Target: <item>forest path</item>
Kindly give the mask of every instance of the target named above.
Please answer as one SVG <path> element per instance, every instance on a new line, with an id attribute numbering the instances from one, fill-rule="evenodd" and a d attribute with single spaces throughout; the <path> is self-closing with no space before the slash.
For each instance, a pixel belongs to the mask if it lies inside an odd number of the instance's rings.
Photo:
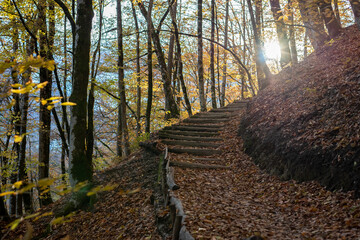
<path id="1" fill-rule="evenodd" d="M 159 134 L 163 144 L 168 145 L 172 164 L 175 168 L 175 182 L 180 188 L 173 194 L 182 201 L 186 216 L 185 224 L 187 229 L 195 239 L 241 239 L 255 235 L 268 239 L 357 239 L 360 235 L 360 200 L 353 200 L 350 193 L 336 193 L 328 191 L 315 182 L 297 183 L 293 181 L 283 181 L 260 170 L 242 150 L 242 141 L 237 135 L 241 116 L 244 112 L 246 102 L 235 102 L 227 107 L 196 115 L 183 121 L 181 124 L 165 128 Z"/>

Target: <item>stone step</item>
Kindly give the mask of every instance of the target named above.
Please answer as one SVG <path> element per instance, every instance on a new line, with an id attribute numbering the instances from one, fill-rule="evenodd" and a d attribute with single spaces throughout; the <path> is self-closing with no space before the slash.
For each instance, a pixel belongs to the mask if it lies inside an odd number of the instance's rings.
<path id="1" fill-rule="evenodd" d="M 220 119 L 204 118 L 189 118 L 182 121 L 185 123 L 201 124 L 210 123 L 223 123 L 230 120 L 229 119 L 229 118 Z"/>
<path id="2" fill-rule="evenodd" d="M 175 140 L 162 140 L 162 144 L 163 143 L 167 145 L 173 145 L 173 146 L 177 145 L 182 146 L 199 147 L 216 148 L 220 147 L 221 144 L 219 144 L 208 142 L 193 141 Z"/>
<path id="3" fill-rule="evenodd" d="M 211 132 L 193 131 L 189 131 L 171 130 L 160 130 L 159 133 L 178 135 L 189 136 L 207 137 L 217 136 L 220 134 L 217 132 Z"/>
<path id="4" fill-rule="evenodd" d="M 193 141 L 210 142 L 215 142 L 222 141 L 222 139 L 221 138 L 211 137 L 205 137 L 189 136 L 177 135 L 173 134 L 159 133 L 159 137 L 162 139 L 171 139 L 178 140 Z"/>
<path id="5" fill-rule="evenodd" d="M 202 156 L 209 156 L 219 154 L 223 153 L 222 152 L 221 150 L 209 149 L 205 149 L 187 148 L 168 148 L 169 152 L 176 153 L 180 154 L 185 153 L 193 155 Z"/>
<path id="6" fill-rule="evenodd" d="M 182 126 L 172 125 L 174 126 L 165 127 L 164 130 L 172 130 L 189 131 L 212 132 L 217 132 L 221 130 L 218 128 L 201 127 L 195 126 Z"/>

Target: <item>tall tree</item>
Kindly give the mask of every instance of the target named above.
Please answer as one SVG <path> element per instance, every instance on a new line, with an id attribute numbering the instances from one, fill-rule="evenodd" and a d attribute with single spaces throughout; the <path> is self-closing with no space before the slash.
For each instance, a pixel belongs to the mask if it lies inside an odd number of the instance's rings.
<path id="1" fill-rule="evenodd" d="M 40 113 L 39 120 L 40 118 L 39 141 L 39 179 L 48 178 L 49 176 L 50 146 L 50 140 L 51 118 L 51 111 L 47 110 L 48 105 L 40 101 Z M 39 0 L 38 4 L 39 14 L 38 18 L 39 32 L 40 54 L 44 59 L 48 59 L 51 52 L 52 45 L 55 32 L 55 23 L 54 16 L 49 16 L 49 34 L 47 28 L 47 0 Z M 40 68 L 40 83 L 47 83 L 45 87 L 40 90 L 40 99 L 43 100 L 49 99 L 51 97 L 52 87 L 52 74 L 48 69 L 44 68 Z M 40 204 L 41 206 L 50 204 L 52 201 L 50 190 L 46 189 L 40 193 Z"/>
<path id="2" fill-rule="evenodd" d="M 137 89 L 137 98 L 136 117 L 136 132 L 137 136 L 139 136 L 141 132 L 140 116 L 141 114 L 141 83 L 140 54 L 140 37 L 139 26 L 136 11 L 134 5 L 134 4 L 131 0 L 132 7 L 132 11 L 134 20 L 136 35 L 136 69 Z"/>
<path id="3" fill-rule="evenodd" d="M 152 36 L 151 22 L 147 20 L 147 56 L 148 76 L 148 86 L 147 101 L 145 125 L 145 132 L 150 134 L 151 114 L 152 105 L 153 97 L 153 76 L 152 69 L 153 71 L 152 54 L 152 40 L 151 34 Z M 148 11 L 147 15 L 148 14 L 147 18 L 150 19 L 151 17 L 153 4 L 153 0 L 150 0 L 149 3 Z"/>
<path id="4" fill-rule="evenodd" d="M 72 187 L 76 186 L 78 183 L 86 181 L 92 183 L 92 175 L 93 171 L 92 166 L 92 161 L 86 157 L 86 143 L 87 121 L 87 89 L 89 81 L 90 48 L 93 13 L 93 9 L 92 0 L 77 0 L 77 17 L 75 27 L 75 40 L 73 60 L 73 83 L 72 92 L 69 100 L 77 105 L 71 107 L 70 136 L 69 173 L 70 183 Z M 87 204 L 90 199 L 85 195 L 90 186 L 89 184 L 78 192 L 73 194 L 69 208 L 75 209 Z"/>
<path id="5" fill-rule="evenodd" d="M 255 52 L 257 60 L 258 61 L 261 68 L 265 75 L 265 79 L 258 79 L 259 85 L 259 89 L 261 90 L 268 86 L 270 83 L 270 79 L 272 75 L 266 63 L 265 58 L 263 51 L 261 42 L 260 37 L 258 34 L 257 26 L 256 23 L 252 6 L 251 0 L 247 0 L 247 2 L 251 19 L 252 26 L 255 40 Z"/>
<path id="6" fill-rule="evenodd" d="M 360 0 L 349 0 L 350 3 L 354 14 L 354 18 L 357 25 L 360 31 Z"/>
<path id="7" fill-rule="evenodd" d="M 226 88 L 227 70 L 227 51 L 224 51 L 223 68 L 223 76 L 221 88 L 220 105 L 222 108 L 225 104 Z M 225 20 L 224 39 L 224 47 L 227 48 L 228 46 L 228 31 L 229 13 L 229 1 L 231 0 L 226 0 L 225 11 Z"/>
<path id="8" fill-rule="evenodd" d="M 340 33 L 341 27 L 338 20 L 337 22 L 337 19 L 335 13 L 332 6 L 332 1 L 330 0 L 318 0 L 318 4 L 320 11 L 321 14 L 327 28 L 329 34 L 331 38 L 333 38 L 337 36 Z"/>
<path id="9" fill-rule="evenodd" d="M 212 106 L 213 108 L 217 108 L 216 98 L 215 79 L 215 51 L 214 47 L 215 35 L 215 0 L 211 0 L 211 34 L 210 53 L 210 61 L 211 81 L 211 92 Z"/>
<path id="10" fill-rule="evenodd" d="M 270 0 L 271 10 L 273 14 L 273 17 L 275 21 L 277 33 L 278 41 L 280 46 L 281 54 L 280 62 L 281 66 L 284 66 L 288 64 L 291 60 L 291 56 L 289 44 L 289 40 L 287 34 L 287 30 L 283 18 L 284 16 L 281 9 L 280 5 L 279 0 Z"/>
<path id="11" fill-rule="evenodd" d="M 291 56 L 292 64 L 298 63 L 298 58 L 296 46 L 296 41 L 294 24 L 294 19 L 293 8 L 292 4 L 293 4 L 292 0 L 288 0 L 288 5 L 287 3 L 289 14 L 289 20 L 291 24 L 289 27 L 289 40 L 290 44 Z"/>
<path id="12" fill-rule="evenodd" d="M 148 24 L 150 24 L 151 35 L 157 57 L 162 79 L 165 98 L 165 120 L 169 120 L 171 118 L 179 118 L 179 109 L 176 103 L 173 93 L 172 86 L 171 77 L 166 64 L 165 57 L 161 44 L 160 35 L 159 37 L 160 31 L 155 29 L 152 19 L 152 17 L 148 15 L 148 12 L 144 6 L 143 2 L 139 2 L 139 6 L 142 14 L 146 20 Z"/>
<path id="13" fill-rule="evenodd" d="M 121 4 L 122 0 L 117 0 L 117 30 L 118 52 L 118 83 L 119 95 L 120 101 L 118 109 L 118 137 L 117 139 L 118 143 L 117 152 L 118 156 L 126 157 L 129 153 L 129 137 L 127 124 L 126 113 L 126 97 L 125 93 L 124 70 L 124 61 L 123 40 L 122 17 L 122 8 Z M 122 152 L 120 155 L 120 149 Z"/>
<path id="14" fill-rule="evenodd" d="M 306 31 L 311 42 L 311 43 L 315 50 L 319 49 L 329 37 L 325 31 L 323 21 L 321 18 L 318 8 L 315 2 L 315 0 L 298 0 L 298 4 L 303 23 L 306 28 Z"/>
<path id="15" fill-rule="evenodd" d="M 206 99 L 204 89 L 204 76 L 203 55 L 203 46 L 202 31 L 203 19 L 203 15 L 202 10 L 203 12 L 202 6 L 203 2 L 202 0 L 198 0 L 197 5 L 198 6 L 197 11 L 198 15 L 197 16 L 197 24 L 198 44 L 198 61 L 197 65 L 198 69 L 198 81 L 199 89 L 200 107 L 202 112 L 207 110 L 206 107 Z"/>

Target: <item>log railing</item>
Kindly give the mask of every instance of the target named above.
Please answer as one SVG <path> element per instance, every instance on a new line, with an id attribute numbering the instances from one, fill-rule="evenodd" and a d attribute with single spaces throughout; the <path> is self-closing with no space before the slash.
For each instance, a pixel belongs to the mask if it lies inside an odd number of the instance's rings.
<path id="1" fill-rule="evenodd" d="M 173 196 L 173 191 L 174 191 L 180 188 L 174 181 L 174 168 L 170 166 L 170 156 L 168 152 L 168 148 L 166 147 L 165 151 L 163 164 L 162 169 L 162 188 L 165 201 L 165 204 L 169 206 L 170 212 L 170 217 L 172 225 L 172 240 L 195 240 L 191 235 L 186 228 L 185 223 L 185 215 L 183 207 L 181 201 L 177 198 Z"/>

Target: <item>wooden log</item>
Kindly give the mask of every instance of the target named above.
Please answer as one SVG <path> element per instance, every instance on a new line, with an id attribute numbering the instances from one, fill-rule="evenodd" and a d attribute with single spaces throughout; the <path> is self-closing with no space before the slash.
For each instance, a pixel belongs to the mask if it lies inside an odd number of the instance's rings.
<path id="1" fill-rule="evenodd" d="M 162 140 L 162 143 L 169 145 L 189 146 L 196 147 L 203 147 L 212 148 L 216 148 L 220 147 L 220 144 L 213 143 L 209 142 L 191 141 L 177 140 Z"/>
<path id="2" fill-rule="evenodd" d="M 195 240 L 187 230 L 184 224 L 181 228 L 179 235 L 179 239 L 182 240 Z"/>
<path id="3" fill-rule="evenodd" d="M 179 240 L 180 232 L 182 226 L 181 221 L 182 223 L 183 216 L 181 215 L 176 215 L 175 220 L 173 226 L 173 235 L 172 239 L 175 240 Z"/>
<path id="4" fill-rule="evenodd" d="M 175 161 L 171 161 L 170 164 L 170 166 L 173 166 L 183 168 L 201 169 L 228 169 L 232 167 L 230 166 L 216 165 L 212 165 L 196 163 L 181 162 Z"/>
<path id="5" fill-rule="evenodd" d="M 219 130 L 219 128 L 204 127 L 192 126 L 172 126 L 168 127 L 165 127 L 164 130 L 172 130 L 189 131 L 194 131 L 211 132 L 218 132 Z"/>
<path id="6" fill-rule="evenodd" d="M 174 178 L 174 169 L 170 167 L 171 168 L 168 168 L 167 172 L 166 176 L 167 174 L 167 184 L 169 189 L 172 190 L 178 190 L 180 187 L 175 183 Z"/>
<path id="7" fill-rule="evenodd" d="M 207 149 L 185 148 L 169 148 L 169 152 L 176 153 L 180 153 L 178 154 L 185 153 L 186 153 L 199 156 L 208 156 L 217 154 L 221 154 L 223 152 L 220 150 L 211 149 Z"/>
<path id="8" fill-rule="evenodd" d="M 186 136 L 190 136 L 207 137 L 217 136 L 220 134 L 217 132 L 210 132 L 192 131 L 187 131 L 169 130 L 161 130 L 160 129 L 159 134 L 173 134 Z"/>
<path id="9" fill-rule="evenodd" d="M 159 137 L 163 139 L 173 139 L 177 140 L 194 141 L 209 142 L 213 142 L 222 141 L 222 139 L 221 138 L 209 137 L 205 137 L 187 136 L 177 135 L 173 134 L 159 133 Z"/>
<path id="10" fill-rule="evenodd" d="M 182 204 L 180 200 L 172 196 L 171 196 L 170 200 L 170 204 L 174 204 L 174 206 L 176 207 L 177 213 L 175 214 L 185 217 L 185 215 Z"/>

